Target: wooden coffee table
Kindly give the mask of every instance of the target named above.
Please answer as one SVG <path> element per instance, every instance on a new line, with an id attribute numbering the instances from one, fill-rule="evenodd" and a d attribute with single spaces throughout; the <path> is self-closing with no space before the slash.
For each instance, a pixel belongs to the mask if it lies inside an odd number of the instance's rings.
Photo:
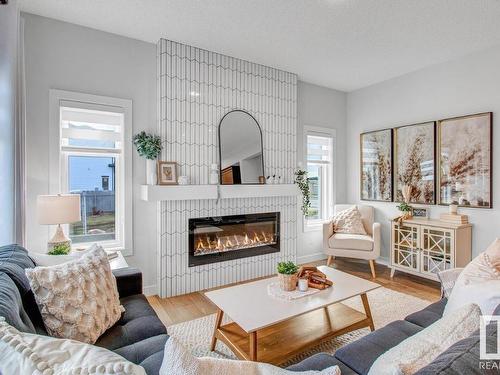
<path id="1" fill-rule="evenodd" d="M 268 295 L 267 285 L 277 281 L 277 277 L 265 279 L 212 291 L 204 293 L 218 308 L 217 316 L 210 350 L 215 350 L 216 341 L 221 339 L 240 359 L 264 362 L 279 365 L 298 353 L 325 340 L 368 326 L 373 332 L 374 326 L 366 292 L 380 287 L 380 285 L 326 266 L 321 266 L 317 268 L 326 275 L 334 283 L 333 287 L 307 297 L 290 301 L 284 301 Z M 364 313 L 349 307 L 340 302 L 355 296 L 360 296 L 364 307 Z M 222 318 L 226 313 L 233 322 L 222 326 Z"/>

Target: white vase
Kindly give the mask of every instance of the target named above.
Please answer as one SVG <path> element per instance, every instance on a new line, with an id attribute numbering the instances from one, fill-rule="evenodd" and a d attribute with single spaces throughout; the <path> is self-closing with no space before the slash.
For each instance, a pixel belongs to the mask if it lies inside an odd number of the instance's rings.
<path id="1" fill-rule="evenodd" d="M 157 175 L 156 160 L 154 160 L 146 159 L 146 183 L 149 185 L 156 185 L 157 183 Z"/>
<path id="2" fill-rule="evenodd" d="M 211 164 L 210 169 L 209 179 L 209 183 L 212 185 L 215 185 L 219 184 L 219 172 L 218 165 L 216 164 Z"/>

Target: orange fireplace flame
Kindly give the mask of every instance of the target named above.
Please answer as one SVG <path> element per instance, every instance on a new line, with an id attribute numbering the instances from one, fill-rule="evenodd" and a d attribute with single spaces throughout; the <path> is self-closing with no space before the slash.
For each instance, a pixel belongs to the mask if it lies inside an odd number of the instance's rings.
<path id="1" fill-rule="evenodd" d="M 205 254 L 229 251 L 248 248 L 275 244 L 275 237 L 273 233 L 262 231 L 259 234 L 256 232 L 240 234 L 222 235 L 216 234 L 211 237 L 207 235 L 203 237 L 199 236 L 196 240 L 195 249 L 195 254 Z"/>

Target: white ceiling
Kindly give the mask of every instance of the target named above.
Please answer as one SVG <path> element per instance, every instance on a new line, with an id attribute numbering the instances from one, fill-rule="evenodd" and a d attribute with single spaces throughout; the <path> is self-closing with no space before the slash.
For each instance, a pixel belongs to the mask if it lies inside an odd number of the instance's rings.
<path id="1" fill-rule="evenodd" d="M 351 91 L 431 65 L 453 59 L 500 43 L 500 0 L 494 0 L 19 0 L 23 11 L 37 14 L 154 43 L 162 37 L 236 57 L 297 73 L 302 80 L 345 91 Z"/>

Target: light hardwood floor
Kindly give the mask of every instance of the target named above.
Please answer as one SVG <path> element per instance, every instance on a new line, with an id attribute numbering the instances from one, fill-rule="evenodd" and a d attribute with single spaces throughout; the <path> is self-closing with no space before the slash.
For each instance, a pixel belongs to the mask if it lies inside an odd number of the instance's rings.
<path id="1" fill-rule="evenodd" d="M 368 262 L 352 260 L 337 259 L 333 262 L 335 268 L 366 279 L 372 280 L 387 288 L 404 293 L 432 302 L 439 300 L 440 296 L 440 288 L 438 283 L 429 280 L 398 272 L 397 271 L 393 279 L 390 278 L 390 269 L 384 265 L 376 264 L 376 269 L 377 277 L 373 280 Z M 149 301 L 164 324 L 168 326 L 195 319 L 218 312 L 216 306 L 207 299 L 202 292 L 197 292 L 184 295 L 162 299 L 157 296 L 148 297 Z M 316 265 L 326 264 L 326 261 L 312 263 Z"/>

